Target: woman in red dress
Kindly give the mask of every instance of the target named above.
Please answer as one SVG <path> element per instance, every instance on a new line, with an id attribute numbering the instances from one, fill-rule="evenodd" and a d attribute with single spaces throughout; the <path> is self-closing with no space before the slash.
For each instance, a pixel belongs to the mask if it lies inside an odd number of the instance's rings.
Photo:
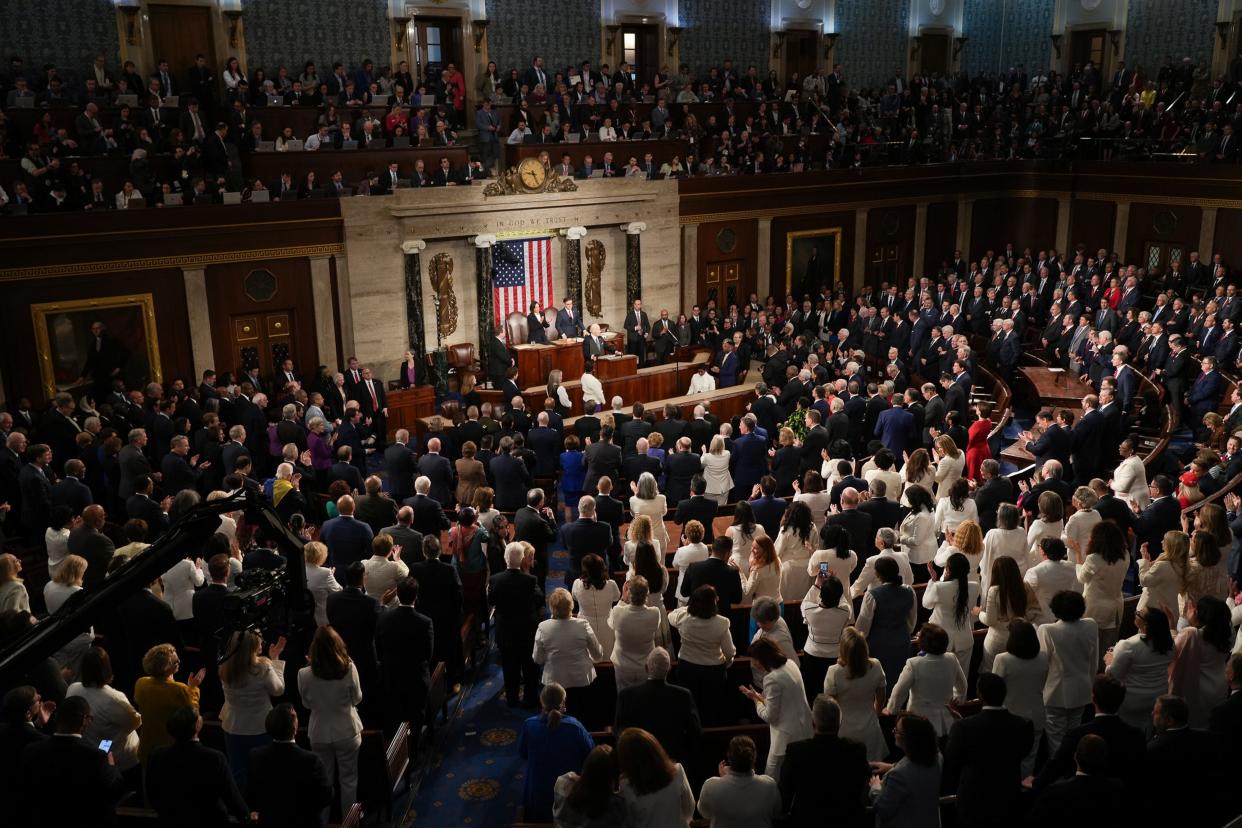
<path id="1" fill-rule="evenodd" d="M 966 452 L 965 476 L 970 480 L 979 481 L 980 473 L 980 467 L 983 461 L 990 458 L 990 448 L 988 442 L 988 437 L 994 424 L 990 419 L 992 404 L 984 401 L 976 404 L 975 408 L 978 419 L 969 427 Z"/>

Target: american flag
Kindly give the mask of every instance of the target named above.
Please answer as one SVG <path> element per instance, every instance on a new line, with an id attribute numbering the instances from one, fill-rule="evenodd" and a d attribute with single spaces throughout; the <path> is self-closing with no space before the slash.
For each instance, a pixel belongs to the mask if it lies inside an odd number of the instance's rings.
<path id="1" fill-rule="evenodd" d="M 529 302 L 536 301 L 545 308 L 553 304 L 552 271 L 552 239 L 548 237 L 499 242 L 493 252 L 494 272 L 493 290 L 495 322 L 497 330 L 503 330 L 503 322 L 511 312 L 528 313 Z"/>

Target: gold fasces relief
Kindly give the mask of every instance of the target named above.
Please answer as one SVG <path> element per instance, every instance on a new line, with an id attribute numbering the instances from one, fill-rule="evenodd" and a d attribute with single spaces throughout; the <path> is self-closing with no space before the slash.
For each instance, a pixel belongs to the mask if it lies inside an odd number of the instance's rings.
<path id="1" fill-rule="evenodd" d="M 597 239 L 592 239 L 587 242 L 586 249 L 587 266 L 584 285 L 584 299 L 587 311 L 594 317 L 602 317 L 602 294 L 601 277 L 606 261 L 607 254 L 603 242 Z"/>
<path id="2" fill-rule="evenodd" d="M 458 313 L 457 302 L 453 290 L 453 280 L 454 260 L 450 254 L 442 252 L 432 257 L 428 265 L 428 276 L 433 289 L 438 310 L 439 335 L 442 340 L 456 332 L 458 324 Z"/>

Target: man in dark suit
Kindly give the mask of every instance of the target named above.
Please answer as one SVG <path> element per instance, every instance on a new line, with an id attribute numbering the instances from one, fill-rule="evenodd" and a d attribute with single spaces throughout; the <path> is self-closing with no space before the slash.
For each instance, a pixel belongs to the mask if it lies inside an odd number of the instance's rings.
<path id="1" fill-rule="evenodd" d="M 56 706 L 56 733 L 50 738 L 32 740 L 23 748 L 15 766 L 15 778 L 6 781 L 18 793 L 9 800 L 9 812 L 15 825 L 89 825 L 106 826 L 115 824 L 115 807 L 127 790 L 109 755 L 82 738 L 91 717 L 90 704 L 82 696 L 70 696 Z M 72 780 L 71 792 L 65 788 L 65 780 Z"/>
<path id="2" fill-rule="evenodd" d="M 495 509 L 504 512 L 514 512 L 525 504 L 527 495 L 533 483 L 529 468 L 515 447 L 512 437 L 503 437 L 500 443 L 500 451 L 490 464 L 490 469 L 495 491 Z"/>
<path id="3" fill-rule="evenodd" d="M 372 376 L 372 371 L 369 367 L 362 370 L 362 382 L 358 389 L 357 397 L 364 419 L 377 447 L 382 447 L 387 438 L 387 421 L 388 411 L 383 383 Z"/>
<path id="4" fill-rule="evenodd" d="M 632 485 L 637 485 L 643 473 L 649 473 L 658 481 L 661 471 L 661 465 L 658 459 L 648 454 L 649 444 L 646 436 L 641 436 L 636 439 L 634 453 L 624 459 L 622 465 L 622 477 Z M 633 420 L 625 426 L 628 427 L 638 423 L 649 425 L 644 422 Z"/>
<path id="5" fill-rule="evenodd" d="M 562 338 L 575 338 L 581 336 L 584 331 L 581 316 L 581 311 L 575 308 L 573 298 L 566 297 L 563 301 L 563 307 L 557 311 L 555 327 Z"/>
<path id="6" fill-rule="evenodd" d="M 330 564 L 339 571 L 356 562 L 360 563 L 371 556 L 371 542 L 375 535 L 370 526 L 355 517 L 356 504 L 352 495 L 342 495 L 336 502 L 338 516 L 325 522 L 320 531 L 320 540 L 327 545 L 330 551 Z"/>
<path id="7" fill-rule="evenodd" d="M 823 824 L 823 803 L 833 802 L 833 825 L 861 828 L 866 825 L 864 805 L 871 773 L 865 746 L 855 740 L 840 737 L 841 711 L 836 699 L 817 694 L 812 709 L 813 738 L 788 744 L 778 780 L 784 806 L 791 826 L 809 826 Z"/>
<path id="8" fill-rule="evenodd" d="M 415 455 L 408 446 L 409 432 L 405 429 L 398 429 L 394 435 L 394 442 L 384 449 L 384 461 L 388 482 L 388 490 L 394 501 L 400 503 L 412 495 L 416 464 Z"/>
<path id="9" fill-rule="evenodd" d="M 500 388 L 508 376 L 509 369 L 513 366 L 514 362 L 506 344 L 498 334 L 492 337 L 488 344 L 488 357 L 487 376 L 493 388 Z"/>
<path id="10" fill-rule="evenodd" d="M 65 475 L 51 487 L 51 502 L 53 507 L 63 506 L 70 509 L 71 513 L 76 516 L 94 501 L 91 490 L 82 480 L 86 473 L 86 466 L 81 460 L 74 458 L 65 463 Z"/>
<path id="11" fill-rule="evenodd" d="M 869 498 L 861 502 L 858 507 L 858 511 L 869 516 L 874 529 L 886 528 L 895 529 L 901 521 L 906 510 L 900 503 L 890 500 L 886 497 L 887 491 L 887 484 L 883 479 L 875 478 L 869 484 Z"/>
<path id="12" fill-rule="evenodd" d="M 624 324 L 626 335 L 626 353 L 638 356 L 638 367 L 644 367 L 647 361 L 646 356 L 646 344 L 651 331 L 648 315 L 643 311 L 641 299 L 635 299 L 630 310 L 625 317 Z"/>
<path id="13" fill-rule="evenodd" d="M 551 419 L 548 411 L 541 411 L 536 417 L 536 426 L 528 431 L 526 437 L 526 446 L 535 453 L 536 459 L 535 474 L 541 478 L 554 478 L 557 474 L 562 446 L 561 435 L 554 429 L 550 427 Z"/>
<path id="14" fill-rule="evenodd" d="M 544 591 L 548 569 L 548 545 L 557 535 L 555 516 L 551 509 L 546 505 L 544 489 L 534 488 L 527 493 L 526 505 L 516 511 L 514 518 L 514 541 L 524 541 L 530 543 L 535 550 L 533 572 L 539 582 L 540 589 Z"/>
<path id="15" fill-rule="evenodd" d="M 911 449 L 914 438 L 914 416 L 904 407 L 904 398 L 899 394 L 894 394 L 890 407 L 881 410 L 876 418 L 872 434 L 880 439 L 884 446 L 891 451 L 894 457 L 899 460 Z"/>
<path id="16" fill-rule="evenodd" d="M 1021 765 L 1031 746 L 1034 736 L 1031 722 L 1006 710 L 1004 704 L 1007 689 L 1004 678 L 987 672 L 978 677 L 978 691 L 984 706 L 978 714 L 957 721 L 952 725 L 944 754 L 943 790 L 957 792 L 957 816 L 964 826 L 994 826 L 999 815 L 1018 812 L 1021 792 Z"/>
<path id="17" fill-rule="evenodd" d="M 603 550 L 609 549 L 615 540 L 612 526 L 597 519 L 595 498 L 589 495 L 581 497 L 579 504 L 579 519 L 563 525 L 560 529 L 561 542 L 570 555 L 570 566 L 566 581 L 571 583 L 580 576 L 582 558 L 591 553 L 599 554 Z"/>
<path id="18" fill-rule="evenodd" d="M 629 727 L 641 727 L 655 737 L 674 761 L 685 763 L 692 760 L 702 732 L 698 709 L 693 696 L 688 689 L 668 683 L 667 676 L 671 668 L 669 652 L 662 647 L 655 647 L 646 659 L 647 679 L 640 684 L 623 689 L 618 693 L 614 725 L 618 732 Z"/>
<path id="19" fill-rule="evenodd" d="M 161 460 L 162 486 L 165 493 L 174 495 L 184 490 L 196 490 L 203 471 L 211 467 L 210 461 L 200 462 L 198 456 L 188 459 L 191 444 L 185 435 L 176 435 L 171 439 L 169 451 Z"/>
<path id="20" fill-rule="evenodd" d="M 967 413 L 967 394 L 962 385 L 953 381 L 952 375 L 946 373 L 941 375 L 940 383 L 944 391 L 944 401 L 946 413 L 950 411 L 957 411 L 959 415 L 959 422 L 964 423 Z"/>
<path id="21" fill-rule="evenodd" d="M 1107 825 L 1124 810 L 1124 789 L 1121 781 L 1108 775 L 1109 762 L 1113 752 L 1102 737 L 1087 733 L 1078 742 L 1073 756 L 1076 773 L 1073 777 L 1056 782 L 1045 788 L 1035 799 L 1027 816 L 1029 825 L 1049 825 L 1068 818 L 1077 825 Z"/>
<path id="22" fill-rule="evenodd" d="M 682 527 L 691 520 L 697 520 L 704 526 L 705 534 L 703 542 L 710 545 L 714 538 L 712 523 L 719 510 L 719 503 L 714 499 L 705 496 L 706 484 L 705 478 L 700 474 L 694 476 L 691 481 L 691 497 L 678 503 L 674 519 L 675 523 Z"/>
<path id="23" fill-rule="evenodd" d="M 1139 775 L 1146 748 L 1143 731 L 1123 722 L 1117 714 L 1125 698 L 1126 688 L 1114 677 L 1102 674 L 1095 678 L 1092 689 L 1093 717 L 1085 723 L 1073 728 L 1065 735 L 1056 751 L 1033 781 L 1032 789 L 1037 793 L 1058 781 L 1072 777 L 1075 771 L 1075 753 L 1079 743 L 1086 735 L 1102 739 L 1108 745 L 1105 775 L 1121 780 L 1127 787 L 1142 779 Z"/>
<path id="24" fill-rule="evenodd" d="M 734 485 L 730 500 L 735 501 L 745 500 L 749 497 L 754 487 L 768 471 L 767 440 L 755 433 L 758 426 L 756 415 L 749 413 L 740 419 L 738 425 L 739 436 L 734 439 L 730 454 L 730 472 Z"/>
<path id="25" fill-rule="evenodd" d="M 875 530 L 871 516 L 858 510 L 860 499 L 859 492 L 852 487 L 846 487 L 840 494 L 840 511 L 828 514 L 826 523 L 838 525 L 844 528 L 849 538 L 850 549 L 856 553 L 858 559 L 853 578 L 857 577 L 866 559 L 878 551 L 875 547 Z"/>
<path id="26" fill-rule="evenodd" d="M 432 437 L 427 444 L 427 452 L 418 459 L 417 467 L 420 477 L 426 477 L 430 482 L 429 494 L 435 500 L 444 505 L 450 505 L 453 501 L 454 480 L 452 465 L 449 460 L 440 454 L 442 447 L 440 439 Z"/>
<path id="27" fill-rule="evenodd" d="M 653 430 L 652 425 L 644 420 L 645 409 L 642 403 L 635 403 L 632 408 L 632 415 L 630 419 L 620 426 L 617 432 L 621 437 L 623 457 L 629 457 L 635 455 L 637 448 L 637 441 L 641 438 L 646 438 Z"/>
<path id="28" fill-rule="evenodd" d="M 412 527 L 425 536 L 431 535 L 438 538 L 441 532 L 449 529 L 451 525 L 445 513 L 443 505 L 429 496 L 430 483 L 428 479 L 420 477 L 415 482 L 416 495 L 405 500 L 402 505 L 410 507 L 413 511 Z"/>
<path id="29" fill-rule="evenodd" d="M 775 496 L 777 485 L 776 479 L 770 475 L 766 475 L 761 478 L 758 488 L 758 496 L 751 499 L 750 503 L 756 522 L 763 526 L 769 537 L 776 537 L 779 532 L 780 523 L 788 504 L 786 500 Z"/>
<path id="30" fill-rule="evenodd" d="M 1204 816 L 1210 825 L 1229 819 L 1225 814 L 1219 813 L 1224 781 L 1223 752 L 1215 734 L 1189 726 L 1190 711 L 1185 699 L 1174 695 L 1161 695 L 1156 701 L 1151 715 L 1155 735 L 1148 744 L 1144 768 L 1163 784 L 1176 785 L 1169 790 L 1186 790 L 1198 780 L 1205 784 L 1198 796 L 1195 809 Z M 1161 822 L 1175 819 L 1184 812 L 1184 804 L 1152 797 L 1152 817 Z"/>
<path id="31" fill-rule="evenodd" d="M 587 466 L 584 481 L 584 491 L 593 491 L 600 477 L 606 476 L 616 481 L 621 479 L 622 450 L 613 443 L 614 431 L 611 427 L 605 426 L 600 430 L 600 440 L 585 448 L 584 457 Z"/>
<path id="32" fill-rule="evenodd" d="M 332 798 L 333 786 L 324 764 L 318 755 L 297 745 L 298 719 L 294 707 L 287 702 L 273 707 L 266 716 L 264 727 L 271 743 L 253 749 L 249 756 L 245 798 L 251 810 L 258 813 L 258 825 L 262 828 L 295 828 L 308 825 L 320 825 L 326 822 L 326 812 Z"/>
<path id="33" fill-rule="evenodd" d="M 1008 478 L 1001 475 L 998 461 L 990 458 L 983 461 L 980 468 L 982 483 L 977 489 L 975 497 L 980 519 L 981 528 L 986 532 L 996 527 L 996 512 L 1001 503 L 1013 504 L 1016 500 L 1012 483 Z"/>
<path id="34" fill-rule="evenodd" d="M 711 542 L 711 555 L 705 560 L 691 564 L 678 587 L 678 594 L 687 600 L 700 587 L 709 585 L 715 588 L 717 596 L 718 612 L 723 615 L 727 614 L 731 606 L 743 602 L 740 576 L 737 568 L 729 565 L 729 560 L 732 553 L 732 541 L 725 537 L 720 537 Z"/>
<path id="35" fill-rule="evenodd" d="M 338 460 L 330 467 L 326 481 L 328 485 L 338 480 L 342 480 L 348 484 L 351 492 L 361 492 L 364 488 L 364 479 L 362 474 L 353 462 L 354 450 L 351 446 L 343 445 L 337 448 L 337 454 Z"/>
<path id="36" fill-rule="evenodd" d="M 593 364 L 593 360 L 599 356 L 616 352 L 615 348 L 606 340 L 602 336 L 601 329 L 598 324 L 591 324 L 588 335 L 583 338 L 582 344 L 584 359 L 588 367 Z"/>
<path id="37" fill-rule="evenodd" d="M 664 418 L 656 423 L 655 430 L 661 434 L 666 448 L 670 448 L 676 445 L 679 439 L 685 435 L 687 430 L 687 424 L 680 416 L 680 409 L 675 405 L 670 404 L 665 406 L 664 413 Z"/>
<path id="38" fill-rule="evenodd" d="M 203 721 L 196 708 L 188 705 L 174 710 L 167 720 L 166 728 L 174 743 L 153 750 L 146 772 L 146 793 L 149 801 L 165 824 L 228 824 L 230 817 L 243 824 L 248 821 L 250 812 L 238 789 L 223 752 L 202 745 L 198 739 Z M 189 779 L 196 780 L 194 785 L 184 784 Z"/>
<path id="39" fill-rule="evenodd" d="M 1135 513 L 1134 529 L 1136 546 L 1140 550 L 1144 543 L 1148 544 L 1152 560 L 1158 556 L 1165 532 L 1179 529 L 1180 523 L 1181 509 L 1177 498 L 1173 497 L 1174 487 L 1173 480 L 1160 473 L 1148 484 L 1152 500 L 1146 508 L 1140 510 L 1137 503 L 1132 501 L 1132 507 Z"/>
<path id="40" fill-rule="evenodd" d="M 419 732 L 431 682 L 429 665 L 434 653 L 433 621 L 414 607 L 420 591 L 420 582 L 409 576 L 398 583 L 396 588 L 398 605 L 382 611 L 375 628 L 375 643 L 385 695 L 384 713 L 387 727 L 394 729 L 403 721 L 410 722 L 413 732 Z"/>
<path id="41" fill-rule="evenodd" d="M 371 527 L 373 535 L 377 535 L 386 527 L 396 523 L 398 508 L 395 502 L 382 492 L 382 482 L 378 476 L 373 475 L 365 480 L 366 493 L 356 499 L 355 518 Z"/>
<path id="42" fill-rule="evenodd" d="M 455 567 L 440 558 L 441 547 L 438 535 L 424 537 L 419 552 L 406 555 L 407 560 L 413 561 L 421 556 L 421 560 L 410 565 L 410 576 L 418 581 L 420 588 L 416 607 L 432 621 L 434 640 L 432 664 L 444 661 L 450 685 L 455 683 L 460 675 L 463 663 L 460 630 L 462 615 L 463 593 L 459 575 Z"/>
<path id="43" fill-rule="evenodd" d="M 50 515 L 52 504 L 52 486 L 50 478 L 50 465 L 53 457 L 51 449 L 46 444 L 34 444 L 27 451 L 28 462 L 19 470 L 18 481 L 20 492 L 21 524 L 29 539 L 36 545 L 42 542 L 45 533 L 50 524 Z"/>
<path id="44" fill-rule="evenodd" d="M 56 707 L 55 701 L 42 699 L 35 687 L 28 685 L 19 685 L 8 690 L 0 703 L 0 794 L 9 798 L 5 801 L 18 802 L 21 794 L 18 782 L 22 751 L 26 746 L 50 738 L 45 731 Z"/>
<path id="45" fill-rule="evenodd" d="M 691 440 L 691 450 L 697 453 L 706 453 L 710 445 L 711 439 L 718 432 L 707 417 L 707 408 L 702 405 L 696 405 L 693 412 L 693 419 L 686 425 L 686 434 Z"/>
<path id="46" fill-rule="evenodd" d="M 381 609 L 380 603 L 364 591 L 365 567 L 362 560 L 356 560 L 343 567 L 338 564 L 335 569 L 336 576 L 342 587 L 342 591 L 329 594 L 326 603 L 328 622 L 342 638 L 357 669 L 364 699 L 358 708 L 365 724 L 372 727 L 382 723 L 384 707 L 376 651 L 376 631 Z M 369 693 L 371 702 L 366 701 Z"/>
<path id="47" fill-rule="evenodd" d="M 496 630 L 495 638 L 501 654 L 506 700 L 510 707 L 516 707 L 520 702 L 530 709 L 538 706 L 540 671 L 532 658 L 535 634 L 544 600 L 536 578 L 520 570 L 523 554 L 520 547 L 511 545 L 505 549 L 506 570 L 489 577 L 487 593 L 488 602 L 494 611 Z M 523 695 L 519 699 L 519 688 Z"/>
<path id="48" fill-rule="evenodd" d="M 135 482 L 136 491 L 126 502 L 126 513 L 130 520 L 138 519 L 143 521 L 148 525 L 147 542 L 154 542 L 169 528 L 170 522 L 167 509 L 171 508 L 172 499 L 169 495 L 162 503 L 154 501 L 151 496 L 154 490 L 154 483 L 149 477 L 141 476 Z"/>
<path id="49" fill-rule="evenodd" d="M 1217 369 L 1215 356 L 1204 356 L 1200 362 L 1201 372 L 1192 384 L 1188 392 L 1186 401 L 1191 411 L 1191 423 L 1193 428 L 1197 430 L 1203 429 L 1202 422 L 1205 415 L 1219 408 L 1224 386 L 1221 374 Z"/>
<path id="50" fill-rule="evenodd" d="M 799 477 L 803 477 L 808 470 L 819 470 L 823 459 L 823 451 L 829 448 L 828 430 L 821 424 L 821 416 L 819 411 L 812 409 L 808 409 L 805 416 L 805 424 L 808 429 L 802 443 L 800 454 L 801 458 L 799 472 Z"/>
<path id="51" fill-rule="evenodd" d="M 1037 413 L 1036 422 L 1043 430 L 1037 440 L 1029 431 L 1022 434 L 1026 441 L 1023 447 L 1035 457 L 1034 462 L 1036 466 L 1042 466 L 1048 459 L 1055 459 L 1064 466 L 1069 463 L 1073 442 L 1071 434 L 1062 429 L 1054 420 L 1052 411 L 1045 409 Z"/>
<path id="52" fill-rule="evenodd" d="M 106 522 L 106 514 L 104 508 L 96 503 L 84 509 L 82 515 L 82 525 L 71 530 L 68 542 L 68 553 L 85 558 L 88 564 L 83 586 L 89 588 L 104 581 L 109 564 L 115 552 L 115 545 L 102 531 Z"/>
<path id="53" fill-rule="evenodd" d="M 927 381 L 920 389 L 925 402 L 924 407 L 923 425 L 921 433 L 922 445 L 930 450 L 934 439 L 930 432 L 934 430 L 942 433 L 945 429 L 946 402 L 937 392 L 935 385 Z"/>

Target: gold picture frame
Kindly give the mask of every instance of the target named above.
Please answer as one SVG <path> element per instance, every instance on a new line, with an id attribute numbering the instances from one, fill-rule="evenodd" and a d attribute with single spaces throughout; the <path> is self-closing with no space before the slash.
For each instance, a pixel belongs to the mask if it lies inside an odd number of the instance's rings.
<path id="1" fill-rule="evenodd" d="M 93 384 L 91 379 L 80 375 L 87 363 L 89 349 L 93 341 L 91 327 L 96 321 L 104 323 L 106 334 L 117 341 L 117 353 L 125 353 L 124 364 L 117 366 L 126 382 L 126 389 L 141 388 L 146 382 L 162 382 L 162 370 L 152 294 L 148 293 L 35 304 L 31 308 L 39 366 L 47 400 L 62 391 L 86 393 Z"/>
<path id="2" fill-rule="evenodd" d="M 842 227 L 827 227 L 807 230 L 790 231 L 785 234 L 786 253 L 785 258 L 785 294 L 790 293 L 794 287 L 793 276 L 795 269 L 795 254 L 801 252 L 799 248 L 804 247 L 805 251 L 818 250 L 815 240 L 831 237 L 833 241 L 833 282 L 842 280 L 841 267 L 841 246 L 843 231 Z M 811 243 L 809 245 L 801 246 L 796 244 L 800 241 Z M 809 259 L 809 251 L 805 258 Z"/>

